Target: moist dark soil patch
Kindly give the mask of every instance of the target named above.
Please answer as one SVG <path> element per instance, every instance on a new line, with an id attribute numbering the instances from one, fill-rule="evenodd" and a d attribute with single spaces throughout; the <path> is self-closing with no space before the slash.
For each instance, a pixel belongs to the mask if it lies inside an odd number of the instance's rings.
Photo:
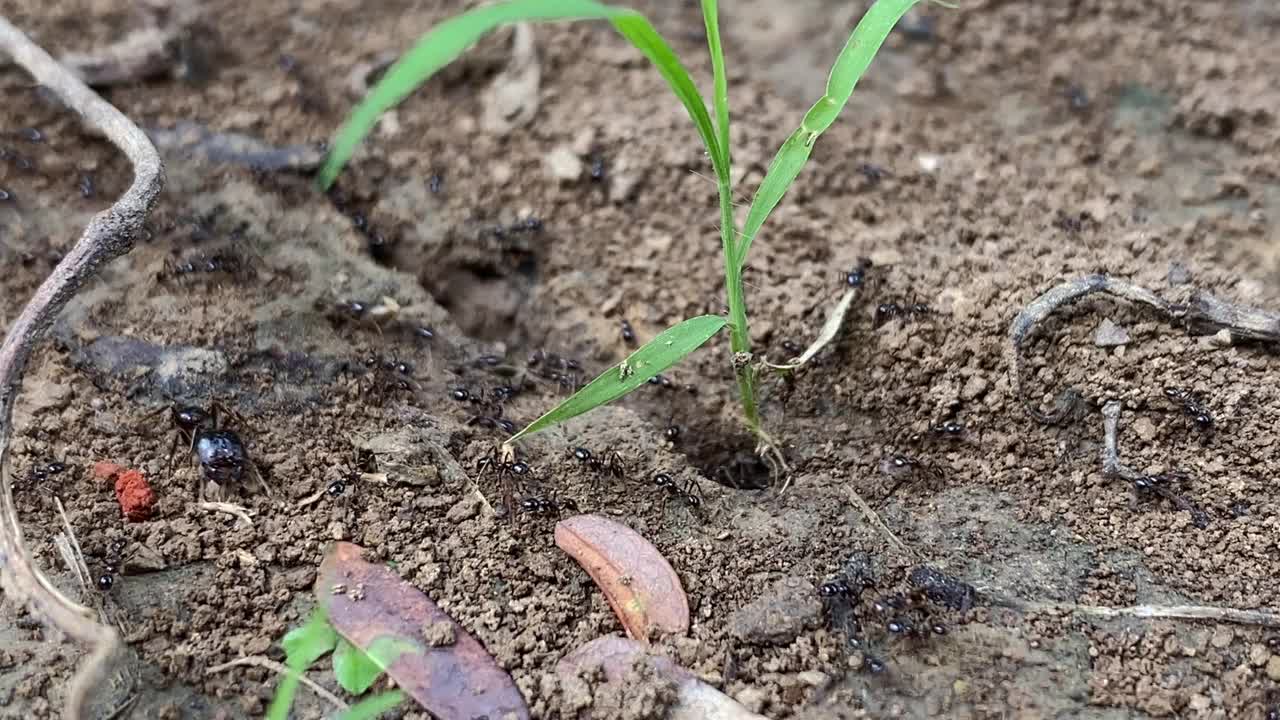
<path id="1" fill-rule="evenodd" d="M 1093 406 L 1123 400 L 1122 460 L 1142 473 L 1183 472 L 1181 491 L 1207 514 L 1205 529 L 1170 501 L 1141 497 L 1102 470 L 1103 421 L 1096 410 L 1059 428 L 1034 424 L 1011 388 L 1005 354 L 1009 322 L 1028 301 L 1063 280 L 1102 271 L 1162 293 L 1189 283 L 1235 302 L 1280 309 L 1280 93 L 1276 10 L 1269 4 L 1118 0 L 1106 3 L 971 3 L 961 12 L 921 6 L 896 33 L 751 252 L 747 292 L 756 348 L 776 362 L 814 338 L 860 257 L 873 263 L 839 339 L 794 377 L 765 380 L 761 407 L 795 474 L 785 494 L 756 487 L 722 337 L 667 374 L 672 387 L 653 386 L 521 446 L 532 476 L 513 487 L 475 469 L 505 435 L 499 419 L 523 425 L 627 352 L 623 319 L 641 342 L 678 320 L 723 308 L 714 183 L 694 131 L 658 76 L 603 24 L 537 27 L 542 83 L 533 121 L 502 133 L 484 129 L 482 93 L 505 66 L 506 36 L 495 37 L 384 119 L 329 197 L 313 192 L 303 161 L 353 106 L 352 71 L 404 47 L 462 3 L 199 4 L 203 44 L 185 44 L 181 72 L 111 89 L 105 95 L 141 127 L 243 135 L 271 150 L 254 166 L 188 147 L 165 150 L 168 182 L 142 243 L 78 297 L 32 362 L 17 409 L 10 471 L 25 536 L 37 562 L 64 591 L 122 617 L 130 654 L 101 705 L 137 696 L 130 717 L 250 717 L 263 713 L 276 679 L 264 669 L 206 670 L 247 654 L 281 658 L 278 640 L 307 614 L 320 553 L 335 538 L 365 546 L 447 610 L 509 670 L 538 718 L 574 717 L 581 699 L 563 692 L 553 670 L 565 653 L 621 627 L 584 572 L 552 544 L 552 518 L 495 516 L 505 496 L 553 495 L 627 522 L 667 555 L 689 593 L 693 630 L 658 647 L 745 706 L 774 718 L 1262 718 L 1277 692 L 1279 662 L 1260 628 L 1157 620 L 1107 620 L 993 604 L 991 598 L 1098 605 L 1189 604 L 1280 610 L 1280 501 L 1275 481 L 1280 372 L 1271 349 L 1192 336 L 1124 302 L 1088 297 L 1041 327 L 1028 347 L 1026 385 L 1043 408 L 1070 385 Z M 130 183 L 127 162 L 10 67 L 0 68 L 0 314 L 8 323 L 91 217 Z M 738 3 L 724 20 L 743 199 L 816 92 L 863 3 Z M 206 404 L 215 397 L 245 418 L 236 425 L 278 496 L 245 491 L 232 498 L 254 511 L 253 527 L 194 508 L 189 458 L 168 469 L 169 426 L 150 414 L 172 402 Z M 17 717 L 54 717 L 79 654 L 9 602 L 0 615 L 0 705 Z M 974 607 L 938 610 L 946 636 L 907 636 L 867 609 L 862 639 L 839 610 L 817 600 L 820 585 L 863 568 L 876 579 L 861 607 L 903 592 L 924 564 L 976 587 Z M 102 47 L 140 22 L 111 4 L 0 3 L 0 12 L 56 54 Z M 132 557 L 106 594 L 77 588 L 54 548 L 58 497 L 96 573 L 121 540 Z M 153 520 L 124 523 L 111 488 L 90 471 L 101 459 L 144 470 L 159 498 Z M 697 4 L 639 2 L 709 88 Z M 661 716 L 668 696 L 655 679 L 599 703 L 632 708 L 627 716 Z M 1166 386 L 1194 391 L 1215 415 L 1214 433 L 1199 433 L 1164 395 Z M 624 458 L 625 477 L 601 477 L 571 455 L 578 446 Z M 706 496 L 696 509 L 652 483 L 660 472 Z M 931 313 L 876 322 L 877 305 L 918 302 Z M 1099 347 L 1096 332 L 1108 320 L 1129 335 L 1124 345 Z M 866 519 L 854 495 L 875 507 L 900 545 Z M 753 620 L 784 599 L 795 612 L 783 623 Z M 549 171 L 567 152 L 582 163 L 576 180 Z M 379 472 L 353 475 L 360 447 L 376 456 Z M 329 709 L 304 691 L 298 716 L 318 717 Z M 948 419 L 966 428 L 956 439 L 929 433 Z M 498 417 L 490 398 L 516 388 Z"/>

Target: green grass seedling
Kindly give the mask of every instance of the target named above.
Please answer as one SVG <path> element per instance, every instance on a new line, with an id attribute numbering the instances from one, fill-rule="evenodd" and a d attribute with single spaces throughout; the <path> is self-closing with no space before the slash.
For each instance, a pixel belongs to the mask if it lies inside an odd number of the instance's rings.
<path id="1" fill-rule="evenodd" d="M 800 125 L 779 148 L 754 196 L 740 233 L 734 218 L 731 173 L 730 122 L 726 72 L 719 30 L 717 0 L 701 0 L 713 75 L 713 118 L 695 84 L 668 43 L 641 14 L 629 9 L 609 6 L 590 0 L 509 0 L 480 7 L 445 21 L 424 35 L 372 88 L 339 131 L 318 180 L 322 188 L 327 189 L 382 113 L 394 106 L 492 30 L 511 23 L 580 20 L 606 20 L 654 65 L 687 111 L 711 159 L 719 194 L 721 239 L 729 317 L 698 316 L 672 326 L 512 437 L 510 443 L 624 396 L 685 357 L 727 326 L 730 334 L 731 362 L 738 385 L 745 423 L 760 441 L 762 451 L 772 448 L 758 411 L 755 384 L 759 367 L 752 354 L 742 275 L 750 246 L 808 160 L 820 135 L 834 123 L 889 33 L 907 11 L 922 0 L 877 0 L 856 26 L 833 65 L 824 94 L 805 114 Z"/>

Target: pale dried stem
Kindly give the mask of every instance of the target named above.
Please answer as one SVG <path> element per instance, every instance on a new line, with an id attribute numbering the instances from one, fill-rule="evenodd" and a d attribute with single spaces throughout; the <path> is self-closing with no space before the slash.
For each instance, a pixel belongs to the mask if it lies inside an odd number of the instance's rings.
<path id="1" fill-rule="evenodd" d="M 236 659 L 207 669 L 205 674 L 210 675 L 222 672 L 237 666 L 257 666 L 265 668 L 284 676 L 289 675 L 292 671 L 286 666 L 262 656 L 249 656 Z M 348 709 L 348 705 L 333 694 L 303 674 L 298 674 L 298 680 L 332 704 L 340 711 Z"/>
<path id="2" fill-rule="evenodd" d="M 136 173 L 132 186 L 113 206 L 94 216 L 71 251 L 61 260 L 11 326 L 0 348 L 0 586 L 9 600 L 26 605 L 35 616 L 74 639 L 94 648 L 69 685 L 63 717 L 79 720 L 86 715 L 88 695 L 106 675 L 108 663 L 121 646 L 116 630 L 100 623 L 58 593 L 35 565 L 25 547 L 7 471 L 12 412 L 25 366 L 34 346 L 66 304 L 97 271 L 100 266 L 130 251 L 162 186 L 163 172 L 159 157 L 146 135 L 6 20 L 0 16 L 0 49 L 127 155 Z"/>
<path id="3" fill-rule="evenodd" d="M 1152 619 L 1203 620 L 1271 628 L 1280 628 L 1280 614 L 1272 612 L 1208 606 L 1180 605 L 1167 606 L 1145 605 L 1118 607 L 1079 605 L 1072 603 L 1029 602 L 1008 598 L 995 599 L 996 604 L 1028 612 L 1069 612 L 1110 619 L 1128 617 Z"/>

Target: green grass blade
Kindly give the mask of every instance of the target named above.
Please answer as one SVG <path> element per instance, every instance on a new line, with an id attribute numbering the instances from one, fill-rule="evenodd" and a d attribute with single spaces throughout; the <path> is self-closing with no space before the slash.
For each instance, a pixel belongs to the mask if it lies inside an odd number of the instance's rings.
<path id="1" fill-rule="evenodd" d="M 715 110 L 718 144 L 723 156 L 715 163 L 717 172 L 727 184 L 730 173 L 731 161 L 730 128 L 727 87 L 727 78 L 718 22 L 718 0 L 702 0 L 702 9 L 713 70 L 714 83 L 713 100 Z"/>
<path id="2" fill-rule="evenodd" d="M 819 136 L 837 119 L 872 60 L 893 28 L 905 13 L 920 0 L 877 0 L 858 23 L 831 69 L 824 95 L 807 112 L 798 129 L 785 141 L 772 162 L 751 204 L 736 253 L 735 264 L 740 269 L 745 264 L 749 247 L 762 226 L 806 163 Z"/>
<path id="3" fill-rule="evenodd" d="M 389 710 L 397 706 L 406 699 L 406 694 L 399 690 L 391 690 L 364 699 L 349 708 L 337 716 L 335 720 L 373 720 Z"/>
<path id="4" fill-rule="evenodd" d="M 716 315 L 705 315 L 688 319 L 669 328 L 638 349 L 620 363 L 607 370 L 550 411 L 527 426 L 507 442 L 511 444 L 523 436 L 543 430 L 613 401 L 640 387 L 650 379 L 670 367 L 702 345 L 728 324 L 727 318 Z"/>
<path id="5" fill-rule="evenodd" d="M 608 21 L 654 64 L 689 113 L 714 162 L 718 165 L 722 154 L 706 105 L 688 73 L 665 40 L 641 14 L 629 9 L 612 7 L 590 0 L 509 0 L 479 7 L 443 22 L 424 35 L 413 48 L 391 67 L 354 110 L 338 133 L 317 181 L 322 189 L 328 189 L 360 143 L 371 130 L 382 113 L 399 103 L 437 72 L 475 44 L 484 35 L 504 25 L 520 22 L 541 22 L 600 19 Z"/>
<path id="6" fill-rule="evenodd" d="M 314 661 L 333 649 L 337 643 L 338 638 L 329 621 L 324 608 L 318 606 L 304 625 L 287 633 L 281 641 L 286 653 L 288 672 L 282 678 L 266 715 L 268 720 L 286 720 L 297 690 L 301 673 Z"/>

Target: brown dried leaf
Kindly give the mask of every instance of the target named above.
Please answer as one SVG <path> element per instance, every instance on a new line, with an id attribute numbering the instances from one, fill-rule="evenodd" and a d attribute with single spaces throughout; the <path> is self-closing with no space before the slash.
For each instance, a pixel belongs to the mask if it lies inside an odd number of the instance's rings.
<path id="1" fill-rule="evenodd" d="M 578 515 L 558 522 L 555 531 L 555 543 L 579 563 L 599 586 L 630 637 L 647 643 L 651 632 L 668 633 L 686 633 L 690 627 L 688 600 L 678 577 L 670 565 L 654 546 L 629 527 L 597 515 Z"/>
<path id="2" fill-rule="evenodd" d="M 524 700 L 509 675 L 496 664 L 481 644 L 423 594 L 384 565 L 364 561 L 361 547 L 341 541 L 329 547 L 317 577 L 315 592 L 319 602 L 327 608 L 329 619 L 336 631 L 354 645 L 367 651 L 378 638 L 394 638 L 414 644 L 420 651 L 401 653 L 387 670 L 399 687 L 440 720 L 464 720 L 484 716 L 517 720 L 530 717 Z M 440 643 L 446 627 L 452 631 L 452 644 Z"/>

